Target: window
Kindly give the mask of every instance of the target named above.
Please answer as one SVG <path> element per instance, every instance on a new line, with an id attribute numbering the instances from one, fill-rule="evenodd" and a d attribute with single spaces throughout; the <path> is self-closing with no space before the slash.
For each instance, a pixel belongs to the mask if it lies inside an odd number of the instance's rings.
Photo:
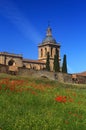
<path id="1" fill-rule="evenodd" d="M 51 46 L 51 58 L 52 56 L 52 52 L 53 48 Z"/>
<path id="2" fill-rule="evenodd" d="M 47 48 L 45 48 L 45 58 L 47 55 Z"/>
<path id="3" fill-rule="evenodd" d="M 12 59 L 8 61 L 8 65 L 11 66 L 16 62 Z"/>
<path id="4" fill-rule="evenodd" d="M 41 49 L 41 57 L 43 57 L 43 49 Z"/>

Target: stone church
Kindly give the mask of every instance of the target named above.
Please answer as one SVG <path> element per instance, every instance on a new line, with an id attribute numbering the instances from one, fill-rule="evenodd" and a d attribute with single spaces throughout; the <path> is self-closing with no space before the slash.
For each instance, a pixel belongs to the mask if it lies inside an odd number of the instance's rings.
<path id="1" fill-rule="evenodd" d="M 52 34 L 52 30 L 51 27 L 48 27 L 46 33 L 46 35 L 42 42 L 42 44 L 41 42 L 38 46 L 38 60 L 33 60 L 25 59 L 21 56 L 23 55 L 19 55 L 6 52 L 0 52 L 0 64 L 2 64 L 10 66 L 14 66 L 16 65 L 18 67 L 25 67 L 29 69 L 42 70 L 46 68 L 46 62 L 47 56 L 47 52 L 49 52 L 50 58 L 50 70 L 53 71 L 53 67 L 54 57 L 55 54 L 57 49 L 58 49 L 59 55 L 59 62 L 60 60 L 60 44 L 56 42 L 57 41 L 53 38 Z"/>

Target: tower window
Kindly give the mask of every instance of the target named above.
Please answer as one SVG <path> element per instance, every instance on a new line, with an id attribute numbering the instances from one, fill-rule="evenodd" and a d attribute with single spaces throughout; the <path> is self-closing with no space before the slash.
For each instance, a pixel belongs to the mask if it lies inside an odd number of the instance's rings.
<path id="1" fill-rule="evenodd" d="M 52 56 L 52 52 L 53 48 L 51 48 L 51 58 Z"/>
<path id="2" fill-rule="evenodd" d="M 45 56 L 47 56 L 47 48 L 45 48 Z"/>
<path id="3" fill-rule="evenodd" d="M 41 57 L 43 57 L 43 50 L 41 48 Z"/>

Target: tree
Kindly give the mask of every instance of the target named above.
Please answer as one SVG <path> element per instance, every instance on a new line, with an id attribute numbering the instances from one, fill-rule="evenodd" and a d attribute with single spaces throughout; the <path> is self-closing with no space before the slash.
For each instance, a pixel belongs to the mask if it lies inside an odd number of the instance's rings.
<path id="1" fill-rule="evenodd" d="M 54 64 L 53 68 L 55 72 L 60 72 L 60 68 L 59 59 L 59 53 L 57 49 L 56 50 L 56 54 L 54 56 Z"/>
<path id="2" fill-rule="evenodd" d="M 46 70 L 49 71 L 50 71 L 50 57 L 49 52 L 47 52 L 47 56 L 46 63 Z"/>
<path id="3" fill-rule="evenodd" d="M 63 73 L 67 73 L 67 66 L 66 55 L 64 54 L 62 67 L 62 71 Z"/>

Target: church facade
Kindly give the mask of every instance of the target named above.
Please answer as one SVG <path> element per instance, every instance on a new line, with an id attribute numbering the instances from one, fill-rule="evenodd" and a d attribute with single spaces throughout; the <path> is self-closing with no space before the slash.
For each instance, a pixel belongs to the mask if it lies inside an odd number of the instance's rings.
<path id="1" fill-rule="evenodd" d="M 52 34 L 52 30 L 49 26 L 47 29 L 46 35 L 42 42 L 42 44 L 41 42 L 38 46 L 38 60 L 34 60 L 24 59 L 22 55 L 9 53 L 5 52 L 0 52 L 0 64 L 8 65 L 9 66 L 16 65 L 18 67 L 25 67 L 29 69 L 42 70 L 46 68 L 46 62 L 47 56 L 47 52 L 49 52 L 50 58 L 50 70 L 53 71 L 53 69 L 54 55 L 56 54 L 56 50 L 58 50 L 59 54 L 59 63 L 61 59 L 60 58 L 60 44 L 56 42 L 57 41 L 53 38 Z"/>

